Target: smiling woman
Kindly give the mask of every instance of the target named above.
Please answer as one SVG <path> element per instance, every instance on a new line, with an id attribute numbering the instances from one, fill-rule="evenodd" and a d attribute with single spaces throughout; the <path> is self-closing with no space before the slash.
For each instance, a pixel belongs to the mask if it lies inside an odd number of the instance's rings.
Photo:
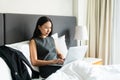
<path id="1" fill-rule="evenodd" d="M 41 77 L 45 78 L 47 77 L 54 72 L 60 68 L 62 67 L 60 66 L 53 66 L 50 64 L 63 64 L 64 60 L 63 56 L 60 51 L 56 48 L 54 39 L 51 36 L 53 28 L 53 24 L 50 18 L 46 17 L 47 16 L 43 16 L 39 18 L 37 22 L 37 23 L 32 39 L 30 41 L 30 57 L 32 65 L 40 67 L 39 68 L 39 69 Z"/>

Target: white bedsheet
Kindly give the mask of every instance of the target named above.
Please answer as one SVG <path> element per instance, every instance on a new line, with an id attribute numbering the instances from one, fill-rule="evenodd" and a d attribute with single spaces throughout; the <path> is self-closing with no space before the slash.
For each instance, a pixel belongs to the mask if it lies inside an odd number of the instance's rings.
<path id="1" fill-rule="evenodd" d="M 46 80 L 120 80 L 120 65 L 105 65 L 107 66 L 99 65 L 92 65 L 83 61 L 77 60 L 79 61 L 75 61 L 62 67 L 62 68 L 55 73 L 54 73 L 47 78 Z"/>

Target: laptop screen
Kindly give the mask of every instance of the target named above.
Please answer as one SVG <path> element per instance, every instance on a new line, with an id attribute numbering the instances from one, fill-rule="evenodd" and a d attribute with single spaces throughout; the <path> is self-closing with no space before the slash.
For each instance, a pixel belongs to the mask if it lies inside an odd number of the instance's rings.
<path id="1" fill-rule="evenodd" d="M 82 60 L 84 57 L 87 50 L 88 46 L 85 45 L 83 46 L 70 47 L 67 54 L 64 64 L 64 65 L 73 61 L 78 60 Z"/>

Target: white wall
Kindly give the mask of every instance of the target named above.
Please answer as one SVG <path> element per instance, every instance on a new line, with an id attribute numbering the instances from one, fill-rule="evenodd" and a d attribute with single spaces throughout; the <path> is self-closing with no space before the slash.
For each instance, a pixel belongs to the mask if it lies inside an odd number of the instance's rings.
<path id="1" fill-rule="evenodd" d="M 86 26 L 86 18 L 87 12 L 86 14 L 87 10 L 87 0 L 74 0 L 74 9 L 73 16 L 74 14 L 77 18 L 77 25 Z"/>
<path id="2" fill-rule="evenodd" d="M 33 14 L 39 14 L 54 15 L 59 15 L 68 16 L 72 16 L 73 14 L 73 5 L 72 1 L 74 0 L 0 0 L 0 13 L 18 13 Z"/>

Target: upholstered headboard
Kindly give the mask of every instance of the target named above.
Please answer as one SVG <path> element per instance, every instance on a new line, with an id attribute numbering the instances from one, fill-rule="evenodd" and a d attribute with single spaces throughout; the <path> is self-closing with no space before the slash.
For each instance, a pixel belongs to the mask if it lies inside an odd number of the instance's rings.
<path id="1" fill-rule="evenodd" d="M 3 15 L 4 14 L 0 14 L 0 45 L 3 45 L 4 43 L 4 28 L 3 25 L 4 27 Z"/>
<path id="2" fill-rule="evenodd" d="M 0 29 L 2 33 L 1 33 L 0 37 L 3 37 L 2 35 L 4 35 L 4 39 L 5 40 L 0 41 L 0 44 L 3 44 L 3 41 L 4 41 L 5 44 L 18 42 L 21 41 L 27 40 L 31 38 L 36 25 L 36 23 L 38 19 L 41 16 L 45 16 L 43 15 L 39 15 L 23 14 L 13 14 L 7 13 L 5 14 L 4 15 L 4 20 L 0 20 L 0 23 L 4 23 L 6 25 L 4 25 L 4 30 L 2 29 Z M 60 35 L 59 36 L 65 35 L 66 39 L 66 42 L 68 47 L 76 45 L 75 44 L 75 40 L 73 39 L 74 37 L 74 33 L 75 29 L 74 31 L 76 24 L 76 18 L 72 16 L 58 16 L 44 15 L 50 17 L 52 19 L 53 23 L 53 33 L 57 33 L 56 32 Z M 0 26 L 3 26 L 3 25 L 0 24 Z M 2 15 L 0 16 L 1 18 L 2 16 Z M 1 28 L 3 28 L 3 27 L 0 27 Z"/>

